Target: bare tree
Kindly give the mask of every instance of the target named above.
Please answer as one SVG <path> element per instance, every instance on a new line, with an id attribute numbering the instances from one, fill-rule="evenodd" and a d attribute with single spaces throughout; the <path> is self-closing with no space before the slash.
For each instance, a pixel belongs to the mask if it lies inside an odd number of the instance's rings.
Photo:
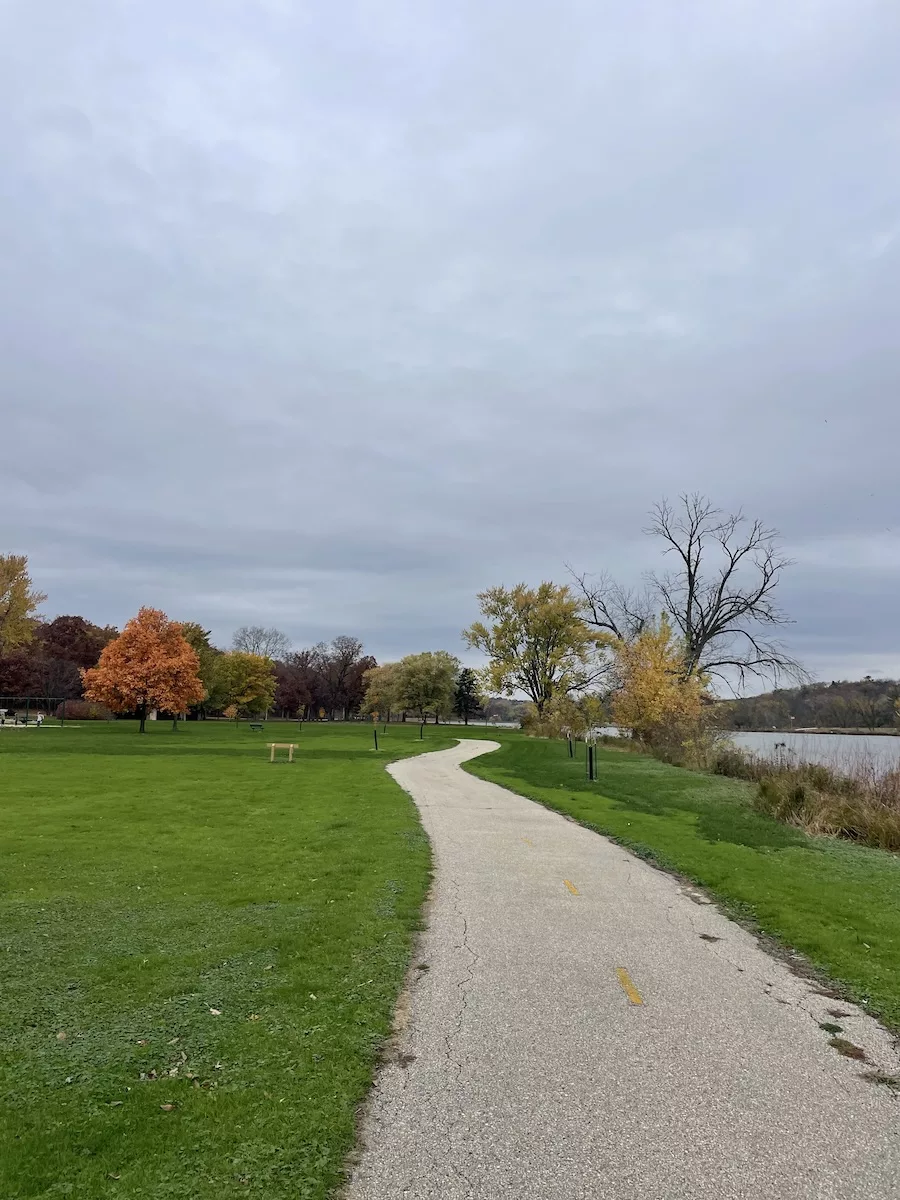
<path id="1" fill-rule="evenodd" d="M 657 606 L 668 614 L 684 641 L 684 677 L 700 671 L 730 683 L 734 678 L 743 686 L 748 676 L 778 680 L 782 677 L 805 678 L 804 670 L 769 633 L 791 622 L 774 600 L 774 592 L 790 560 L 781 552 L 778 533 L 758 520 L 748 520 L 741 512 L 726 514 L 701 494 L 682 495 L 675 506 L 664 500 L 654 506 L 646 533 L 663 539 L 664 553 L 676 560 L 672 571 L 647 576 L 647 593 L 627 592 L 603 577 L 597 585 L 588 584 L 586 577 L 576 578 L 582 590 L 584 616 L 588 623 L 623 638 L 637 635 Z"/>
<path id="2" fill-rule="evenodd" d="M 570 566 L 569 569 L 580 592 L 584 618 L 589 625 L 612 634 L 621 640 L 628 641 L 638 636 L 654 615 L 654 599 L 646 588 L 641 591 L 623 588 L 605 571 L 595 577 L 584 573 L 579 576 Z"/>
<path id="3" fill-rule="evenodd" d="M 359 639 L 346 635 L 339 635 L 328 645 L 319 642 L 312 650 L 313 657 L 319 677 L 319 685 L 323 705 L 334 719 L 338 708 L 342 709 L 346 720 L 351 709 L 358 706 L 364 694 L 362 675 L 365 670 L 376 664 L 374 659 L 362 659 L 363 644 Z"/>
<path id="4" fill-rule="evenodd" d="M 249 626 L 242 626 L 233 634 L 232 649 L 240 651 L 265 656 L 275 660 L 283 660 L 291 649 L 290 639 L 275 627 Z"/>

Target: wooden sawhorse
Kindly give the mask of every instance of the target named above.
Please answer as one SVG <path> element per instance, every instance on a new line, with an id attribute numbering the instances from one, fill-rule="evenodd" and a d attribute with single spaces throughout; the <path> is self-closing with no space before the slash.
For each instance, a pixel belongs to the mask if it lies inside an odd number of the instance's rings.
<path id="1" fill-rule="evenodd" d="M 297 748 L 297 744 L 289 743 L 269 743 L 268 746 L 270 749 L 270 762 L 274 762 L 276 750 L 284 749 L 288 750 L 288 761 L 293 763 L 293 751 Z"/>

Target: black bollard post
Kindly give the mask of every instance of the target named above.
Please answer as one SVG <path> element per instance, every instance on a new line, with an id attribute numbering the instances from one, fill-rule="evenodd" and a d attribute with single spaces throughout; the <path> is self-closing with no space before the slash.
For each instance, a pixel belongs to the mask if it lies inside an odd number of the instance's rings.
<path id="1" fill-rule="evenodd" d="M 378 749 L 378 738 L 377 729 L 373 729 L 374 741 L 374 747 L 377 752 Z"/>
<path id="2" fill-rule="evenodd" d="M 568 741 L 568 754 L 569 758 L 574 758 L 574 748 L 571 736 L 569 736 Z"/>
<path id="3" fill-rule="evenodd" d="M 423 721 L 420 725 L 420 740 L 424 739 L 423 738 L 424 723 Z"/>

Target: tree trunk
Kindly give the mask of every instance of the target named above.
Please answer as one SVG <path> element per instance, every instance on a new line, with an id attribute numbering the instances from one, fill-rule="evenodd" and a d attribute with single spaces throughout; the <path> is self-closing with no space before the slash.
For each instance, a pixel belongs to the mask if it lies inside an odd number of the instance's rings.
<path id="1" fill-rule="evenodd" d="M 139 711 L 140 722 L 139 729 L 139 733 L 145 733 L 145 725 L 147 713 L 147 705 L 146 701 L 141 704 Z"/>
<path id="2" fill-rule="evenodd" d="M 464 717 L 464 724 L 467 728 L 468 722 L 468 713 L 467 711 L 463 713 Z"/>

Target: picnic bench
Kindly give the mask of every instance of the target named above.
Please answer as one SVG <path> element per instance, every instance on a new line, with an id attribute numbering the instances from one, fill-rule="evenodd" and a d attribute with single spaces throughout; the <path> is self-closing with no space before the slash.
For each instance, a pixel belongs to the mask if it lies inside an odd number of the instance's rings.
<path id="1" fill-rule="evenodd" d="M 255 731 L 258 732 L 263 730 L 263 723 L 250 723 L 249 727 L 251 731 Z"/>
<path id="2" fill-rule="evenodd" d="M 269 743 L 268 746 L 270 750 L 270 762 L 274 762 L 276 750 L 288 750 L 288 762 L 293 762 L 293 751 L 297 748 L 297 744 L 289 743 Z"/>

